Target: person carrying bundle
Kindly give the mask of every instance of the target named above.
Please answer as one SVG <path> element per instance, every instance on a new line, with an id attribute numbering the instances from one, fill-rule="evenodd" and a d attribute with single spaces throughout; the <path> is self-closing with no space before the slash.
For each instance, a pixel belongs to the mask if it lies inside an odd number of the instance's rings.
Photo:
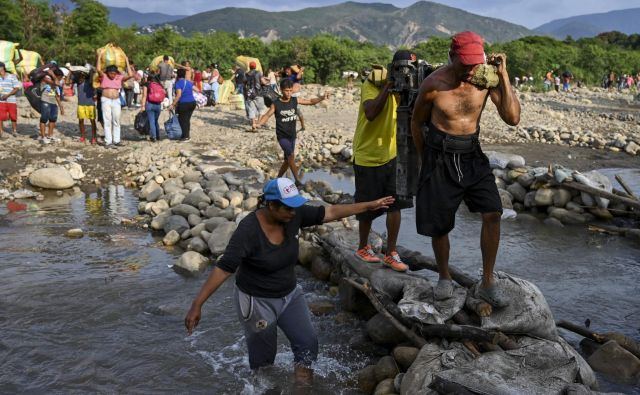
<path id="1" fill-rule="evenodd" d="M 121 112 L 120 91 L 123 87 L 123 83 L 134 76 L 128 59 L 125 54 L 125 60 L 127 75 L 122 75 L 115 65 L 108 65 L 104 71 L 101 66 L 104 63 L 105 51 L 101 51 L 98 57 L 96 68 L 100 81 L 100 88 L 102 89 L 101 106 L 104 122 L 105 142 L 105 146 L 109 147 L 113 145 L 118 146 L 121 144 L 120 137 L 121 129 L 120 122 Z"/>

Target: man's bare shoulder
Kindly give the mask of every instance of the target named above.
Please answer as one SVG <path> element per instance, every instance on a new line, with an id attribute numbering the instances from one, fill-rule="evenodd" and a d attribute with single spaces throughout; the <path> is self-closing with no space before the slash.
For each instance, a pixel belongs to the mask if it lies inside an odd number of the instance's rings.
<path id="1" fill-rule="evenodd" d="M 426 92 L 435 92 L 443 89 L 451 84 L 450 74 L 447 66 L 444 66 L 432 72 L 423 82 L 421 88 Z"/>

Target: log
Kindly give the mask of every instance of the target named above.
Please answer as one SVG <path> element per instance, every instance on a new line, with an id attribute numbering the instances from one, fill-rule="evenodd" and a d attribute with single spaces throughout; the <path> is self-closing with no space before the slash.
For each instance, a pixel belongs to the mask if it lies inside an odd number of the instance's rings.
<path id="1" fill-rule="evenodd" d="M 638 196 L 634 194 L 633 190 L 630 188 L 624 179 L 621 174 L 617 174 L 616 173 L 615 178 L 618 182 L 624 189 L 633 199 L 638 200 Z"/>
<path id="2" fill-rule="evenodd" d="M 598 334 L 600 333 L 593 332 L 586 328 L 563 320 L 561 320 L 556 322 L 556 326 L 565 329 L 602 344 L 612 340 L 616 341 L 619 345 L 640 359 L 640 345 L 632 339 L 622 334 L 616 333 Z"/>
<path id="3" fill-rule="evenodd" d="M 397 246 L 397 251 L 405 263 L 433 271 L 438 272 L 438 268 L 435 261 L 417 252 L 413 251 L 401 246 Z M 450 265 L 449 267 L 449 271 L 453 280 L 466 288 L 469 288 L 477 282 L 477 281 L 457 268 Z"/>
<path id="4" fill-rule="evenodd" d="M 620 196 L 617 195 L 598 188 L 591 187 L 574 181 L 565 181 L 560 185 L 579 191 L 584 192 L 616 202 L 622 203 L 630 207 L 640 210 L 640 201 L 633 199 Z"/>

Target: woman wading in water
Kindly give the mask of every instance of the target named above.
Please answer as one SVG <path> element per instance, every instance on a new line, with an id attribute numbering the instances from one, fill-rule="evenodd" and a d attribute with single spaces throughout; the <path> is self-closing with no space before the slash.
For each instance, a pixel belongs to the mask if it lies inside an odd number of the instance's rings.
<path id="1" fill-rule="evenodd" d="M 239 320 L 243 326 L 248 347 L 250 368 L 254 369 L 273 364 L 277 349 L 277 327 L 281 328 L 290 342 L 294 357 L 294 371 L 296 384 L 310 384 L 313 376 L 312 363 L 317 359 L 318 341 L 301 287 L 297 284 L 294 268 L 298 259 L 298 233 L 301 228 L 317 225 L 371 210 L 386 208 L 394 202 L 393 197 L 387 197 L 373 201 L 342 205 L 316 206 L 304 205 L 308 201 L 299 194 L 294 182 L 286 178 L 270 180 L 264 187 L 261 207 L 244 218 L 232 236 L 223 255 L 211 272 L 206 282 L 193 302 L 185 320 L 186 329 L 190 335 L 201 319 L 201 307 L 206 301 L 232 273 L 236 273 L 236 286 L 234 292 L 234 301 Z"/>

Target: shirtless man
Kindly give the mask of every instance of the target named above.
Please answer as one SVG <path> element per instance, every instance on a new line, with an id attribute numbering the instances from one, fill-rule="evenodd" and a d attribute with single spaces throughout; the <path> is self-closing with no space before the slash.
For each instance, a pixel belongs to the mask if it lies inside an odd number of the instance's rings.
<path id="1" fill-rule="evenodd" d="M 453 286 L 448 268 L 450 246 L 448 234 L 455 226 L 455 215 L 460 203 L 464 200 L 470 211 L 482 213 L 481 247 L 483 264 L 482 280 L 477 290 L 477 296 L 495 307 L 504 307 L 510 302 L 499 290 L 494 282 L 493 271 L 500 237 L 501 201 L 488 160 L 481 150 L 478 141 L 480 118 L 489 97 L 496 106 L 500 117 L 508 124 L 513 126 L 519 124 L 521 108 L 511 85 L 506 66 L 506 54 L 491 54 L 487 62 L 498 66 L 499 85 L 492 89 L 474 85 L 469 82 L 475 67 L 485 62 L 483 38 L 473 32 L 463 32 L 453 36 L 449 53 L 450 63 L 434 72 L 422 83 L 414 109 L 411 128 L 415 145 L 422 158 L 422 166 L 418 191 L 416 198 L 416 221 L 418 233 L 432 237 L 432 245 L 439 271 L 439 280 L 435 290 L 435 297 L 439 300 L 450 298 L 453 292 Z M 428 131 L 423 135 L 423 126 L 428 126 Z"/>

